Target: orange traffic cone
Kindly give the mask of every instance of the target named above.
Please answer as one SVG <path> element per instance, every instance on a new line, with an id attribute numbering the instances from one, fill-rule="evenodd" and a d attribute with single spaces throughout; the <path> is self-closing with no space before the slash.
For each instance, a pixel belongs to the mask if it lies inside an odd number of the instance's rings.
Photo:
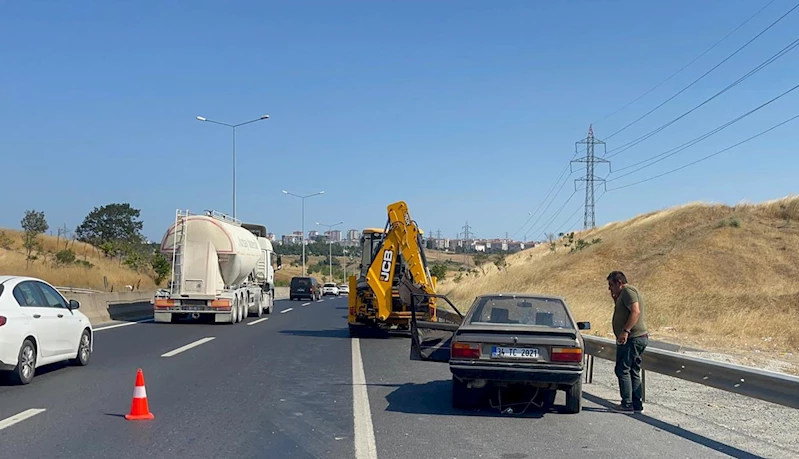
<path id="1" fill-rule="evenodd" d="M 147 398 L 143 374 L 142 370 L 138 368 L 130 414 L 129 414 L 124 417 L 128 420 L 149 420 L 154 419 L 154 415 L 150 413 Z"/>

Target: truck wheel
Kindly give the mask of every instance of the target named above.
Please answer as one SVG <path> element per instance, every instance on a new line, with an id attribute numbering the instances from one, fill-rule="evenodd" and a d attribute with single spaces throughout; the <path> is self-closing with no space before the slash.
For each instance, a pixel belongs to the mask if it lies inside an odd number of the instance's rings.
<path id="1" fill-rule="evenodd" d="M 233 304 L 231 308 L 231 324 L 235 324 L 239 322 L 240 308 L 239 310 L 238 298 L 234 298 Z"/>
<path id="2" fill-rule="evenodd" d="M 261 318 L 263 314 L 263 293 L 261 292 L 255 298 L 256 308 L 257 314 L 256 312 L 256 317 Z"/>

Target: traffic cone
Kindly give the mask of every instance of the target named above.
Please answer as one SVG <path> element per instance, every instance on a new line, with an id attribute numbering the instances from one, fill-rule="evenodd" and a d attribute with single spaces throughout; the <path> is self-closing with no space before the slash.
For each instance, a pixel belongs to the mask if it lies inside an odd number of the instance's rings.
<path id="1" fill-rule="evenodd" d="M 138 368 L 130 413 L 124 417 L 128 420 L 149 420 L 154 419 L 154 415 L 150 413 L 147 398 L 143 374 L 142 370 Z"/>

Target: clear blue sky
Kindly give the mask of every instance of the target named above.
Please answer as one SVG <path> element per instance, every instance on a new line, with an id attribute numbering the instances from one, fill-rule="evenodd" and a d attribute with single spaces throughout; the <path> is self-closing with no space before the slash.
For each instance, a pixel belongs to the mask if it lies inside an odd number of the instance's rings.
<path id="1" fill-rule="evenodd" d="M 269 113 L 271 119 L 240 128 L 238 135 L 238 217 L 263 224 L 279 235 L 300 229 L 300 200 L 281 194 L 282 188 L 301 195 L 326 190 L 326 195 L 307 199 L 306 226 L 344 221 L 343 229 L 384 225 L 386 204 L 403 199 L 421 226 L 453 238 L 467 220 L 479 238 L 515 234 L 548 192 L 592 122 L 600 140 L 654 107 L 709 69 L 793 6 L 793 1 L 777 0 L 713 51 L 640 101 L 609 118 L 602 119 L 662 81 L 765 5 L 767 0 L 719 0 L 655 2 L 617 1 L 319 1 L 175 2 L 4 2 L 0 16 L 0 101 L 0 152 L 3 172 L 0 226 L 18 228 L 25 209 L 44 210 L 52 228 L 78 225 L 93 207 L 123 201 L 141 209 L 147 237 L 158 240 L 174 218 L 175 208 L 231 210 L 231 134 L 229 129 L 195 120 L 198 115 L 234 124 Z M 669 176 L 605 195 L 596 207 L 598 225 L 664 207 L 700 200 L 730 203 L 774 199 L 796 191 L 798 120 L 736 149 Z M 792 52 L 730 91 L 646 141 L 612 159 L 615 170 L 692 139 L 799 83 L 799 51 Z M 608 151 L 644 134 L 701 102 L 797 38 L 799 9 L 700 82 L 640 122 L 608 140 Z M 798 90 L 721 133 L 643 171 L 608 184 L 609 188 L 658 174 L 736 142 L 797 113 Z M 547 230 L 581 228 L 580 213 L 566 221 L 583 203 L 579 191 Z M 575 189 L 570 179 L 541 220 L 546 221 Z"/>

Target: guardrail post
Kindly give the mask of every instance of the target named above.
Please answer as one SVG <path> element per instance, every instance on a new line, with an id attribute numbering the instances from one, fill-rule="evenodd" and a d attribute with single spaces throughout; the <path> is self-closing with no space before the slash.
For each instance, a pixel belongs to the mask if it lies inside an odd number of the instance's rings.
<path id="1" fill-rule="evenodd" d="M 594 356 L 592 355 L 586 355 L 586 367 L 585 378 L 585 382 L 589 384 L 593 382 Z"/>
<path id="2" fill-rule="evenodd" d="M 641 386 L 642 398 L 642 402 L 646 402 L 646 392 L 645 388 L 646 384 L 646 370 L 642 369 L 641 372 Z"/>

